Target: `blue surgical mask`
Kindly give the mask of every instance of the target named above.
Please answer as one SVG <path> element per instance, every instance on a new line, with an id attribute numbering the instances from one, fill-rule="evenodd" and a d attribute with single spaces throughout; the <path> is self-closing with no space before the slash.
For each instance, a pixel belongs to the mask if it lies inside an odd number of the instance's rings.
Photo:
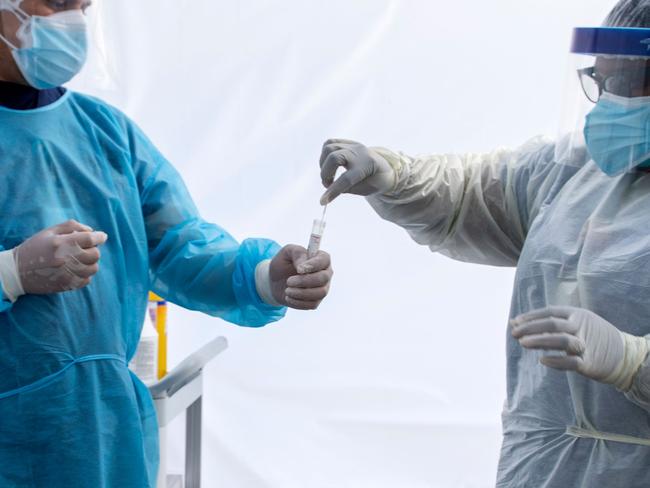
<path id="1" fill-rule="evenodd" d="M 631 98 L 623 97 L 604 92 L 593 110 L 587 115 L 584 133 L 586 142 L 590 155 L 603 172 L 610 176 L 615 176 L 639 167 L 650 167 L 650 97 L 639 97 Z"/>
<path id="2" fill-rule="evenodd" d="M 30 16 L 17 7 L 13 7 L 13 12 L 21 20 L 22 24 L 16 35 L 22 46 L 18 48 L 0 34 L 0 38 L 12 49 L 13 57 L 25 79 L 33 88 L 42 89 L 58 87 L 69 81 L 80 72 L 87 58 L 88 46 L 88 36 L 86 20 L 84 14 L 79 10 L 72 10 L 54 14 L 49 16 Z"/>

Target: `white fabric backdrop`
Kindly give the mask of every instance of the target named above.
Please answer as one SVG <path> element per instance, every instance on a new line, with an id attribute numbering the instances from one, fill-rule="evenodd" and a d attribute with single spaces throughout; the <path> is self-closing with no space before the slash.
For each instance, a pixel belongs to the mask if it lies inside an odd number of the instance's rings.
<path id="1" fill-rule="evenodd" d="M 347 137 L 412 153 L 491 150 L 499 145 L 518 145 L 537 133 L 554 133 L 559 118 L 570 27 L 599 24 L 613 0 L 467 0 L 459 2 L 420 0 L 253 0 L 237 2 L 218 0 L 111 0 L 105 3 L 108 38 L 119 89 L 104 93 L 85 83 L 82 88 L 104 96 L 134 117 L 181 172 L 204 216 L 222 225 L 239 238 L 263 235 L 284 243 L 306 243 L 321 191 L 317 162 L 322 142 L 329 137 Z M 333 256 L 336 272 L 331 297 L 317 313 L 290 312 L 285 320 L 260 331 L 237 328 L 218 320 L 173 307 L 170 313 L 171 365 L 219 334 L 229 337 L 231 348 L 206 371 L 203 486 L 235 488 L 352 488 L 493 487 L 500 440 L 499 414 L 504 397 L 504 342 L 513 270 L 466 265 L 435 255 L 411 242 L 402 230 L 380 220 L 361 198 L 343 197 L 330 208 L 324 246 Z M 173 430 L 171 465 L 182 471 L 182 424 Z"/>

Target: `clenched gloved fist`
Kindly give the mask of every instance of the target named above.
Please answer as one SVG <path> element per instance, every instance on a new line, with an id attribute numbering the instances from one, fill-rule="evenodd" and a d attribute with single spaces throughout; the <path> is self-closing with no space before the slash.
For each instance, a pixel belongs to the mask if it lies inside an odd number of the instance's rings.
<path id="1" fill-rule="evenodd" d="M 274 300 L 279 304 L 285 305 L 295 309 L 306 310 L 315 310 L 328 294 L 333 273 L 330 256 L 325 252 L 321 251 L 315 256 L 309 259 L 306 248 L 296 245 L 287 245 L 280 250 L 270 263 L 269 272 L 271 284 L 271 290 Z"/>
<path id="2" fill-rule="evenodd" d="M 375 151 L 357 142 L 341 139 L 330 139 L 324 144 L 320 161 L 322 183 L 328 189 L 321 198 L 321 204 L 326 205 L 343 193 L 348 193 L 365 196 L 387 192 L 395 187 L 397 179 L 396 171 L 382 156 Z M 338 167 L 343 167 L 347 169 L 338 179 L 334 180 Z"/>
<path id="3" fill-rule="evenodd" d="M 92 228 L 71 220 L 41 231 L 17 247 L 13 251 L 20 282 L 25 294 L 47 294 L 72 290 L 86 286 L 91 282 L 91 277 L 98 272 L 100 255 L 99 247 L 107 241 L 107 235 L 102 232 L 94 232 Z"/>
<path id="4" fill-rule="evenodd" d="M 568 371 L 575 371 L 589 378 L 615 386 L 624 392 L 630 388 L 635 376 L 648 354 L 648 346 L 646 338 L 623 333 L 619 329 L 591 311 L 570 307 L 550 307 L 521 315 L 511 320 L 512 334 L 524 348 L 560 352 L 565 355 L 547 355 L 540 358 L 541 363 L 552 368 Z"/>

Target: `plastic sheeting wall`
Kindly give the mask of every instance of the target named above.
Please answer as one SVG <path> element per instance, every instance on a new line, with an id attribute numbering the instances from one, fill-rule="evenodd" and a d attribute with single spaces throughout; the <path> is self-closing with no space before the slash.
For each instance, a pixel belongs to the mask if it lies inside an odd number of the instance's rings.
<path id="1" fill-rule="evenodd" d="M 415 153 L 490 150 L 500 145 L 518 145 L 537 133 L 554 133 L 559 119 L 567 49 L 572 26 L 599 24 L 613 1 L 595 0 L 466 0 L 462 2 L 403 0 L 288 0 L 227 2 L 220 0 L 108 0 L 107 33 L 115 44 L 111 55 L 119 76 L 119 90 L 102 95 L 132 115 L 182 173 L 204 216 L 228 228 L 236 237 L 265 236 L 283 243 L 306 243 L 312 219 L 320 213 L 318 158 L 322 142 L 329 137 L 345 137 Z M 380 220 L 360 197 L 343 197 L 330 208 L 324 246 L 333 256 L 336 272 L 331 297 L 317 313 L 290 312 L 285 321 L 260 330 L 241 329 L 211 318 L 173 307 L 170 314 L 171 363 L 177 362 L 211 338 L 223 334 L 230 339 L 231 349 L 206 370 L 203 486 L 218 488 L 376 488 L 493 487 L 500 440 L 499 414 L 504 397 L 504 342 L 513 270 L 464 265 L 433 254 L 410 241 L 404 231 Z M 173 431 L 171 465 L 182 469 L 183 441 L 181 424 Z"/>

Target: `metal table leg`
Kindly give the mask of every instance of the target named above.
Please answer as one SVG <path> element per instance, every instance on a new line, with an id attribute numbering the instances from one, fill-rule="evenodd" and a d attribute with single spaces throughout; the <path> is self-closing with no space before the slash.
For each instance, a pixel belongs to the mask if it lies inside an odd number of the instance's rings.
<path id="1" fill-rule="evenodd" d="M 201 434 L 202 412 L 202 397 L 200 397 L 186 410 L 186 460 L 185 464 L 186 482 L 186 488 L 200 488 L 201 484 Z"/>

